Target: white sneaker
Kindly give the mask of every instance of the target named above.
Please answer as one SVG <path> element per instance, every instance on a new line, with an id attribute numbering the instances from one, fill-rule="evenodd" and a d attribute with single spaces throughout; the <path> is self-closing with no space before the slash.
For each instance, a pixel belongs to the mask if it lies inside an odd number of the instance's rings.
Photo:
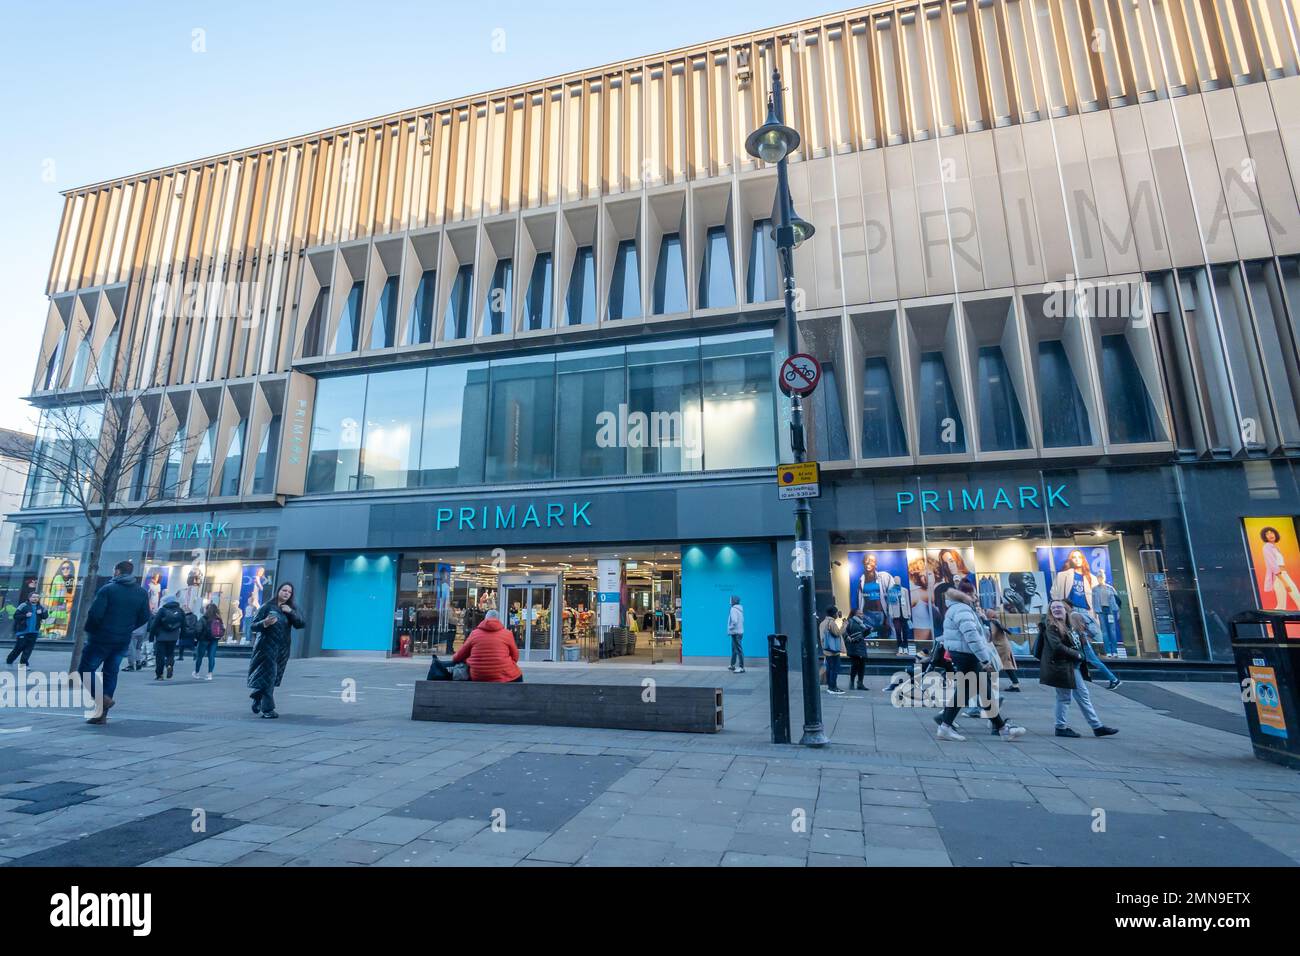
<path id="1" fill-rule="evenodd" d="M 212 681 L 214 676 L 210 672 L 206 675 L 205 680 L 208 681 Z"/>
<path id="2" fill-rule="evenodd" d="M 944 724 L 940 724 L 936 733 L 936 738 L 940 740 L 944 740 L 960 742 L 965 741 L 965 737 L 959 734 L 949 726 Z"/>
<path id="3" fill-rule="evenodd" d="M 1017 739 L 1026 734 L 1026 729 L 1022 727 L 1009 724 L 1005 724 L 998 733 L 1003 739 L 1012 740 Z"/>
<path id="4" fill-rule="evenodd" d="M 200 680 L 201 676 L 199 672 L 195 671 L 192 675 L 194 680 Z"/>
<path id="5" fill-rule="evenodd" d="M 743 667 L 737 667 L 734 672 L 738 674 L 745 673 L 746 669 Z"/>

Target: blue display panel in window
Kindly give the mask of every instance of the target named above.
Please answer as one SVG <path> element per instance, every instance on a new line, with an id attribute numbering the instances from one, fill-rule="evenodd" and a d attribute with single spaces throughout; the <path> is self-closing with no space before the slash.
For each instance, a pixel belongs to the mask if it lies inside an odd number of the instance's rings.
<path id="1" fill-rule="evenodd" d="M 371 333 L 370 349 L 387 349 L 395 344 L 397 308 L 398 277 L 394 275 L 386 278 L 373 318 Z"/>
<path id="2" fill-rule="evenodd" d="M 685 256 L 684 246 L 678 233 L 667 233 L 661 239 L 655 275 L 653 294 L 653 314 L 675 314 L 688 311 Z"/>
<path id="3" fill-rule="evenodd" d="M 1029 442 L 1027 430 L 1015 389 L 1002 349 L 998 344 L 980 347 L 977 358 L 978 422 L 981 449 L 987 451 L 1001 451 L 1028 448 Z"/>
<path id="4" fill-rule="evenodd" d="M 718 308 L 736 305 L 735 283 L 730 242 L 726 226 L 720 225 L 707 228 L 705 239 L 704 252 L 699 291 L 699 308 Z"/>
<path id="5" fill-rule="evenodd" d="M 1070 447 L 1090 445 L 1094 441 L 1086 407 L 1075 380 L 1064 344 L 1061 340 L 1046 340 L 1038 344 L 1038 388 L 1044 447 Z"/>
<path id="6" fill-rule="evenodd" d="M 908 455 L 908 447 L 888 361 L 884 356 L 866 358 L 863 374 L 862 454 L 864 458 L 890 458 Z"/>
<path id="7" fill-rule="evenodd" d="M 638 318 L 642 315 L 641 302 L 639 257 L 636 242 L 633 238 L 620 241 L 616 251 L 615 262 L 612 277 L 608 310 L 609 319 L 614 321 L 631 318 Z"/>
<path id="8" fill-rule="evenodd" d="M 340 354 L 354 351 L 358 345 L 365 282 L 356 280 L 352 285 L 345 303 L 331 350 L 332 354 Z"/>
<path id="9" fill-rule="evenodd" d="M 473 264 L 459 266 L 450 294 L 444 319 L 444 338 L 448 340 L 463 339 L 469 337 L 469 321 L 473 290 Z"/>
<path id="10" fill-rule="evenodd" d="M 596 320 L 597 299 L 594 249 L 590 245 L 577 248 L 570 277 L 566 299 L 566 315 L 568 325 L 594 324 Z"/>
<path id="11" fill-rule="evenodd" d="M 1116 443 L 1132 443 L 1162 441 L 1165 437 L 1164 429 L 1157 417 L 1144 381 L 1126 337 L 1123 333 L 1101 336 L 1101 380 L 1110 440 Z"/>
<path id="12" fill-rule="evenodd" d="M 436 270 L 424 270 L 420 278 L 413 301 L 406 339 L 408 345 L 430 343 L 433 337 L 434 314 L 436 298 Z"/>
<path id="13" fill-rule="evenodd" d="M 920 360 L 918 399 L 920 453 L 924 455 L 959 454 L 967 451 L 963 420 L 942 351 L 923 353 Z"/>
<path id="14" fill-rule="evenodd" d="M 552 285 L 553 261 L 551 252 L 538 252 L 535 258 L 527 292 L 525 306 L 525 327 L 530 330 L 550 329 L 552 325 Z"/>

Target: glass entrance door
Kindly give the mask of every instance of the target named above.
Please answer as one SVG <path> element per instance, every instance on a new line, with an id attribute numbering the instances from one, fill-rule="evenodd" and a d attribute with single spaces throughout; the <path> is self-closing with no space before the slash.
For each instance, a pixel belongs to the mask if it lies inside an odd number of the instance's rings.
<path id="1" fill-rule="evenodd" d="M 558 635 L 557 618 L 560 607 L 557 598 L 558 582 L 523 581 L 518 583 L 503 582 L 500 587 L 500 606 L 503 618 L 521 650 L 521 660 L 541 661 L 558 659 Z"/>

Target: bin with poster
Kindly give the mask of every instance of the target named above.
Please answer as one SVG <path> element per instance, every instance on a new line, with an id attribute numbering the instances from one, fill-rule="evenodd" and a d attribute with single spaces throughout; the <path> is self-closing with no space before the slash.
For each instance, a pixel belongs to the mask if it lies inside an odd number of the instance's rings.
<path id="1" fill-rule="evenodd" d="M 1300 612 L 1248 611 L 1235 616 L 1230 625 L 1232 645 L 1253 749 L 1256 757 L 1300 770 L 1300 640 L 1288 635 L 1300 620 Z"/>

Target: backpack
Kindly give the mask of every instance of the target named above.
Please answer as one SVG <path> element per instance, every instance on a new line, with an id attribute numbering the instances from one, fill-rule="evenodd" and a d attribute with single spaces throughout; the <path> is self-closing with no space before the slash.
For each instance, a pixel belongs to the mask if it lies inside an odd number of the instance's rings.
<path id="1" fill-rule="evenodd" d="M 211 620 L 209 630 L 211 639 L 219 640 L 224 637 L 225 633 L 224 625 L 220 617 L 214 616 Z"/>
<path id="2" fill-rule="evenodd" d="M 197 616 L 191 611 L 186 611 L 184 615 L 181 631 L 181 639 L 190 641 L 197 640 L 200 633 L 200 628 Z"/>

